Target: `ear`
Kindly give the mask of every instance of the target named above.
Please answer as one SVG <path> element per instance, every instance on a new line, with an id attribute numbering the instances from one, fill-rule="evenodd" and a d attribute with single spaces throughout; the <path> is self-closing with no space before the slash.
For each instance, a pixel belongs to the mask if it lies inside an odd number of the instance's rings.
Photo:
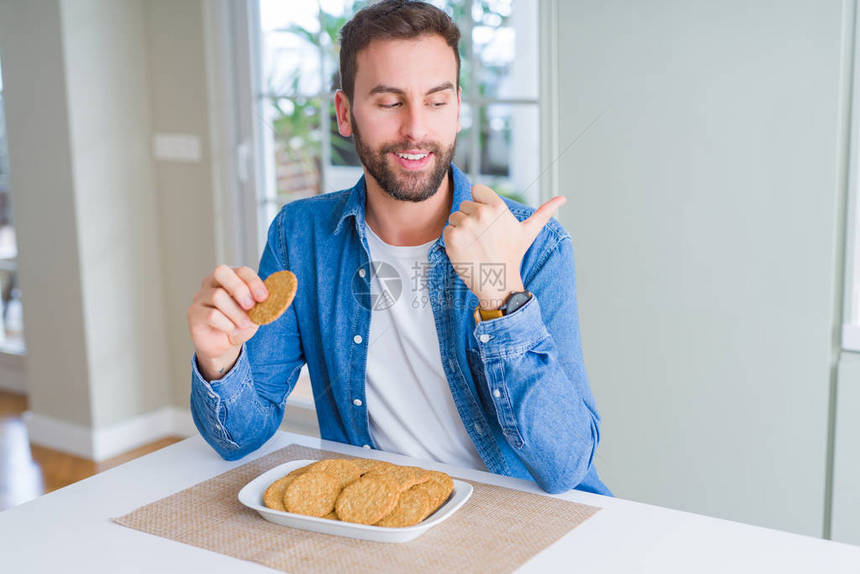
<path id="1" fill-rule="evenodd" d="M 339 134 L 344 137 L 350 137 L 352 134 L 352 128 L 350 118 L 350 104 L 348 99 L 342 90 L 337 90 L 335 97 L 335 107 Z"/>

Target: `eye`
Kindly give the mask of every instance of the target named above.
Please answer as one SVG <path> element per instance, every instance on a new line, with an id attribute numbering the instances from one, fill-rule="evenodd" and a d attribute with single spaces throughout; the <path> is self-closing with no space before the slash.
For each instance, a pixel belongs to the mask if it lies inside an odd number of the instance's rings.
<path id="1" fill-rule="evenodd" d="M 379 106 L 380 107 L 384 109 L 392 109 L 400 106 L 402 102 L 396 102 L 392 103 L 380 103 Z"/>
<path id="2" fill-rule="evenodd" d="M 439 108 L 443 107 L 448 104 L 447 103 L 446 101 L 441 101 L 437 102 L 431 102 L 431 104 L 430 104 L 432 108 Z"/>

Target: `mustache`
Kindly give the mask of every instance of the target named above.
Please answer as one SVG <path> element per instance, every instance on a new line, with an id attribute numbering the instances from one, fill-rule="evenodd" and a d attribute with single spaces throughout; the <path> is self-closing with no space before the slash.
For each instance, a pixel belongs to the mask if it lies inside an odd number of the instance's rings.
<path id="1" fill-rule="evenodd" d="M 385 145 L 380 148 L 381 153 L 404 153 L 409 151 L 418 150 L 425 152 L 438 153 L 442 150 L 441 146 L 433 142 L 422 142 L 418 143 L 402 142 L 404 143 L 388 144 Z"/>

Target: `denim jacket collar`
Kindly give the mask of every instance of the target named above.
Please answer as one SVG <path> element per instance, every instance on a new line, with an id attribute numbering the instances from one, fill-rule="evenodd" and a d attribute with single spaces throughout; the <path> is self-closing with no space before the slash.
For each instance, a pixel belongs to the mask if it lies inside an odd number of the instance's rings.
<path id="1" fill-rule="evenodd" d="M 364 232 L 366 197 L 366 181 L 363 174 L 354 187 L 350 189 L 349 193 L 336 219 L 332 233 L 336 235 L 341 231 L 347 218 L 353 217 L 357 234 L 364 244 Z M 467 176 L 455 165 L 450 163 L 450 172 L 453 183 L 453 198 L 449 215 L 459 209 L 459 205 L 464 201 L 472 199 L 471 186 Z M 441 235 L 432 247 L 428 256 L 431 262 L 435 262 L 438 258 L 438 252 L 445 247 L 444 240 Z"/>

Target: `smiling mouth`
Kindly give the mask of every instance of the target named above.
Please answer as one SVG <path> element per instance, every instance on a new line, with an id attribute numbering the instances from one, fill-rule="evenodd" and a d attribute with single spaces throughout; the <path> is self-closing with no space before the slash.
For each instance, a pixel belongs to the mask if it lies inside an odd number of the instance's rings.
<path id="1" fill-rule="evenodd" d="M 392 152 L 398 162 L 404 169 L 411 170 L 416 170 L 421 169 L 428 164 L 433 154 L 432 152 L 411 151 L 409 152 Z"/>
<path id="2" fill-rule="evenodd" d="M 419 161 L 423 159 L 430 154 L 426 152 L 412 153 L 404 153 L 394 152 L 401 158 L 413 161 Z"/>

